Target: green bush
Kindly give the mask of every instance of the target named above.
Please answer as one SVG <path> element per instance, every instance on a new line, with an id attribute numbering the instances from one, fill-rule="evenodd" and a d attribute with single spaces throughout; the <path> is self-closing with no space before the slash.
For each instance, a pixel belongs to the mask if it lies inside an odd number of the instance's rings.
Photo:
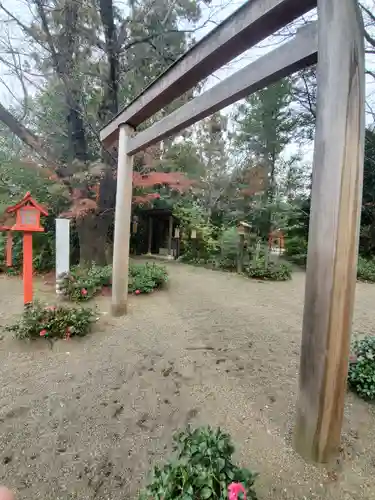
<path id="1" fill-rule="evenodd" d="M 106 266 L 102 267 L 94 264 L 89 268 L 83 268 L 79 266 L 74 266 L 69 273 L 59 277 L 62 279 L 61 290 L 64 296 L 75 302 L 86 301 L 91 299 L 101 291 L 104 286 L 111 286 L 112 270 L 112 266 Z"/>
<path id="2" fill-rule="evenodd" d="M 300 236 L 293 236 L 295 237 L 286 238 L 285 241 L 285 254 L 288 256 L 300 255 L 307 254 L 308 243 L 306 239 Z"/>
<path id="3" fill-rule="evenodd" d="M 362 257 L 359 257 L 358 262 L 357 272 L 357 276 L 359 280 L 371 282 L 375 282 L 375 259 L 366 259 Z"/>
<path id="4" fill-rule="evenodd" d="M 300 236 L 293 236 L 295 237 L 285 238 L 285 256 L 292 262 L 297 265 L 302 266 L 306 266 L 308 242 L 304 237 Z"/>
<path id="5" fill-rule="evenodd" d="M 248 499 L 256 500 L 256 495 L 253 487 L 256 474 L 247 469 L 240 468 L 231 461 L 234 450 L 230 436 L 219 429 L 215 430 L 209 427 L 203 427 L 195 430 L 188 429 L 176 434 L 173 439 L 174 443 L 175 459 L 168 462 L 161 468 L 157 467 L 154 468 L 152 481 L 140 495 L 140 500 L 204 500 L 208 499 L 217 500 L 228 500 L 228 486 L 232 483 L 240 483 L 244 486 Z"/>
<path id="6" fill-rule="evenodd" d="M 61 277 L 62 281 L 61 288 L 63 295 L 73 301 L 77 302 L 90 300 L 100 292 L 104 286 L 111 286 L 112 274 L 112 266 L 107 266 L 101 267 L 94 264 L 91 268 L 82 268 L 78 266 L 72 268 L 71 272 Z M 144 263 L 140 264 L 130 264 L 129 269 L 129 277 L 128 292 L 137 294 L 144 293 L 150 293 L 155 289 L 160 287 L 168 281 L 168 275 L 165 266 L 155 264 Z"/>
<path id="7" fill-rule="evenodd" d="M 292 275 L 290 266 L 284 263 L 278 263 L 273 261 L 269 261 L 267 266 L 264 258 L 260 258 L 250 263 L 250 264 L 246 271 L 249 277 L 262 280 L 279 281 L 286 281 L 291 279 Z"/>
<path id="8" fill-rule="evenodd" d="M 181 240 L 181 260 L 185 262 L 194 263 L 198 262 L 207 263 L 212 261 L 213 257 L 217 255 L 219 247 L 216 235 L 216 229 L 201 208 L 196 204 L 186 206 L 179 204 L 174 207 L 173 213 L 179 221 Z M 196 238 L 192 240 L 191 235 L 193 229 L 196 233 Z"/>
<path id="9" fill-rule="evenodd" d="M 369 336 L 361 340 L 355 341 L 353 344 L 353 350 L 354 356 L 352 356 L 350 361 L 348 379 L 349 385 L 361 398 L 373 400 L 375 399 L 375 336 Z"/>
<path id="10" fill-rule="evenodd" d="M 26 307 L 20 319 L 13 324 L 6 327 L 6 330 L 14 333 L 15 337 L 21 339 L 33 339 L 43 337 L 50 339 L 55 338 L 68 338 L 72 336 L 83 336 L 90 332 L 92 325 L 96 320 L 96 311 L 86 308 L 69 308 L 62 306 L 46 306 L 38 302 L 34 302 Z"/>
<path id="11" fill-rule="evenodd" d="M 305 267 L 307 262 L 307 254 L 298 254 L 291 256 L 287 256 L 288 260 L 294 264 L 298 266 Z"/>
<path id="12" fill-rule="evenodd" d="M 230 270 L 236 269 L 237 265 L 238 244 L 239 238 L 238 232 L 236 227 L 232 227 L 223 231 L 220 240 L 220 257 L 218 261 L 218 266 L 223 269 Z"/>
<path id="13" fill-rule="evenodd" d="M 160 265 L 153 263 L 151 264 L 148 263 L 144 264 L 131 264 L 129 270 L 129 278 L 128 291 L 131 293 L 151 293 L 154 289 L 162 287 L 168 280 L 168 274 L 165 266 Z"/>

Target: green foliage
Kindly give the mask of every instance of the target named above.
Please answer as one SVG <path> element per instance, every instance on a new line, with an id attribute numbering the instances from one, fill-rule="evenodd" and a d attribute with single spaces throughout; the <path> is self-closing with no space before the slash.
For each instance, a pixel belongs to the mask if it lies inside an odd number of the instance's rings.
<path id="1" fill-rule="evenodd" d="M 273 261 L 269 261 L 268 264 L 265 259 L 261 257 L 251 262 L 249 266 L 246 270 L 249 277 L 256 279 L 274 281 L 286 281 L 291 279 L 292 275 L 290 266 L 284 263 L 278 263 Z"/>
<path id="2" fill-rule="evenodd" d="M 40 337 L 44 337 L 49 339 L 58 338 L 68 338 L 72 336 L 83 336 L 90 332 L 92 325 L 96 320 L 96 311 L 86 308 L 69 308 L 62 306 L 46 306 L 38 302 L 34 302 L 26 307 L 21 317 L 13 324 L 6 327 L 7 331 L 13 332 L 16 338 L 23 339 L 35 339 Z"/>
<path id="3" fill-rule="evenodd" d="M 153 263 L 147 263 L 143 264 L 131 264 L 129 270 L 129 278 L 128 289 L 130 293 L 149 293 L 158 288 L 162 287 L 168 280 L 168 274 L 165 266 L 160 265 Z"/>
<path id="4" fill-rule="evenodd" d="M 181 242 L 183 254 L 181 259 L 187 262 L 199 262 L 203 263 L 211 261 L 213 257 L 217 255 L 219 247 L 215 234 L 217 230 L 211 223 L 205 215 L 202 209 L 196 204 L 192 204 L 185 206 L 179 203 L 174 209 L 173 213 L 180 222 L 181 234 Z M 191 238 L 192 229 L 196 231 L 196 239 Z"/>
<path id="5" fill-rule="evenodd" d="M 285 147 L 291 140 L 291 135 L 297 125 L 297 121 L 292 112 L 290 105 L 292 100 L 291 87 L 291 81 L 288 79 L 284 79 L 263 89 L 246 98 L 245 103 L 238 105 L 235 119 L 239 127 L 239 131 L 236 141 L 239 147 L 252 154 L 256 153 L 267 162 L 272 163 L 278 157 Z"/>
<path id="6" fill-rule="evenodd" d="M 106 266 L 102 267 L 94 264 L 89 268 L 86 268 L 78 266 L 74 266 L 69 273 L 59 277 L 63 280 L 60 288 L 64 296 L 75 302 L 86 301 L 91 299 L 101 291 L 104 286 L 110 286 L 112 275 L 112 266 Z"/>
<path id="7" fill-rule="evenodd" d="M 223 231 L 220 240 L 220 259 L 218 262 L 218 266 L 223 269 L 232 270 L 236 269 L 237 263 L 238 245 L 239 237 L 238 232 L 236 227 L 232 227 Z"/>
<path id="8" fill-rule="evenodd" d="M 47 208 L 49 215 L 42 218 L 41 222 L 46 232 L 33 234 L 33 267 L 36 272 L 44 272 L 52 270 L 55 264 L 55 218 L 67 208 L 69 202 L 66 189 L 49 178 L 50 174 L 46 169 L 39 168 L 36 164 L 16 161 L 0 162 L 0 214 L 7 207 L 16 203 L 29 191 L 36 200 Z M 22 266 L 22 233 L 13 233 L 13 268 L 10 272 L 20 271 Z M 0 267 L 7 272 L 10 270 L 4 268 L 5 246 L 6 233 L 0 233 Z"/>
<path id="9" fill-rule="evenodd" d="M 34 233 L 33 238 L 33 268 L 35 273 L 41 273 L 51 271 L 55 265 L 55 253 L 54 234 L 49 233 Z M 6 267 L 5 259 L 6 233 L 0 233 L 0 267 L 1 271 L 11 275 L 19 275 L 22 269 L 23 253 L 22 233 L 14 232 L 13 234 L 13 238 L 12 259 L 13 257 L 12 267 Z"/>
<path id="10" fill-rule="evenodd" d="M 297 235 L 293 237 L 289 237 L 285 239 L 285 255 L 289 260 L 297 265 L 304 266 L 306 265 L 307 257 L 307 253 L 308 241 L 302 236 L 297 236 Z"/>
<path id="11" fill-rule="evenodd" d="M 101 292 L 103 287 L 110 287 L 112 282 L 112 266 L 98 266 L 94 264 L 89 268 L 85 268 L 78 266 L 73 267 L 70 273 L 60 277 L 62 280 L 61 289 L 64 296 L 75 302 L 88 301 Z M 141 264 L 131 264 L 129 267 L 129 280 L 128 289 L 130 293 L 149 293 L 165 284 L 169 278 L 165 266 L 153 263 L 143 263 Z"/>
<path id="12" fill-rule="evenodd" d="M 358 279 L 364 281 L 371 282 L 375 282 L 375 260 L 374 258 L 370 259 L 362 258 L 364 257 L 359 257 L 358 261 L 357 274 Z"/>
<path id="13" fill-rule="evenodd" d="M 375 132 L 368 129 L 365 136 L 365 151 L 362 204 L 359 251 L 362 256 L 367 257 L 375 256 Z"/>
<path id="14" fill-rule="evenodd" d="M 193 430 L 189 428 L 176 434 L 173 439 L 174 443 L 175 459 L 170 461 L 161 468 L 157 467 L 154 468 L 152 481 L 140 495 L 140 500 L 205 500 L 209 499 L 216 500 L 226 500 L 228 496 L 228 487 L 232 482 L 241 483 L 246 490 L 247 498 L 255 500 L 256 496 L 253 486 L 256 474 L 247 469 L 240 468 L 233 463 L 232 458 L 234 449 L 230 436 L 219 429 L 215 430 L 209 427 L 203 427 Z"/>
<path id="15" fill-rule="evenodd" d="M 353 350 L 354 356 L 350 359 L 348 381 L 350 386 L 361 398 L 375 400 L 375 336 L 368 336 L 361 340 L 358 340 L 353 343 Z"/>

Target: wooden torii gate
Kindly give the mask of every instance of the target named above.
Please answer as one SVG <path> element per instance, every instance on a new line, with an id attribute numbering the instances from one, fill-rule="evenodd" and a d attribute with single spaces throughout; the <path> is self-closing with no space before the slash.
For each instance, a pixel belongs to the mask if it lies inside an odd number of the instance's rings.
<path id="1" fill-rule="evenodd" d="M 296 450 L 307 459 L 325 462 L 335 455 L 340 444 L 355 286 L 364 154 L 364 59 L 363 22 L 356 0 L 248 0 L 243 6 L 191 49 L 139 95 L 133 102 L 101 130 L 100 138 L 108 146 L 119 143 L 114 251 L 112 304 L 113 314 L 126 314 L 132 184 L 132 167 L 134 154 L 176 133 L 234 102 L 298 70 L 316 63 L 318 53 L 318 101 L 305 298 L 295 441 Z M 295 38 L 255 61 L 146 129 L 136 134 L 137 126 L 233 58 L 317 6 L 318 22 L 306 26 L 297 32 Z"/>

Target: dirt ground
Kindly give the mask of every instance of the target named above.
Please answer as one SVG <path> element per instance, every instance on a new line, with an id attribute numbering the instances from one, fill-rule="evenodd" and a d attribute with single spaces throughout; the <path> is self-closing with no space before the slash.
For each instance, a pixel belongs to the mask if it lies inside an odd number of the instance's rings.
<path id="1" fill-rule="evenodd" d="M 82 340 L 58 341 L 52 351 L 43 340 L 27 345 L 17 342 L 1 331 L 0 352 L 1 393 L 0 398 L 0 482 L 16 490 L 20 499 L 134 499 L 153 465 L 170 453 L 171 436 L 174 430 L 188 423 L 219 425 L 231 434 L 237 446 L 237 458 L 243 464 L 259 472 L 256 488 L 260 499 L 375 499 L 375 408 L 351 395 L 347 397 L 342 454 L 331 470 L 308 465 L 293 452 L 291 441 L 297 383 L 304 285 L 304 273 L 296 273 L 292 282 L 275 284 L 250 281 L 238 276 L 170 263 L 170 284 L 167 290 L 130 299 L 130 313 L 126 318 L 114 319 L 104 313 L 96 332 Z M 375 321 L 375 285 L 359 284 L 357 288 L 356 312 L 354 330 L 355 334 L 372 333 Z M 21 310 L 22 285 L 18 279 L 2 277 L 0 281 L 0 325 L 4 325 L 14 313 Z M 98 301 L 102 312 L 109 310 L 109 298 L 103 298 Z M 40 281 L 38 294 L 42 296 L 48 288 Z"/>

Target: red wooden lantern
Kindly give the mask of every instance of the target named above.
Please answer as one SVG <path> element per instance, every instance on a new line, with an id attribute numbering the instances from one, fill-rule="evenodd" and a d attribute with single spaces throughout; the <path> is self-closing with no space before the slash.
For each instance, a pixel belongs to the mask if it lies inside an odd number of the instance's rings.
<path id="1" fill-rule="evenodd" d="M 48 212 L 32 198 L 30 192 L 27 192 L 23 199 L 17 204 L 6 209 L 6 213 L 11 214 L 16 214 L 16 223 L 11 227 L 11 231 L 21 231 L 24 233 L 23 238 L 23 272 L 24 294 L 24 304 L 32 302 L 33 292 L 32 282 L 33 272 L 32 263 L 33 259 L 32 250 L 32 232 L 43 232 L 44 228 L 40 224 L 40 215 L 48 216 Z"/>

